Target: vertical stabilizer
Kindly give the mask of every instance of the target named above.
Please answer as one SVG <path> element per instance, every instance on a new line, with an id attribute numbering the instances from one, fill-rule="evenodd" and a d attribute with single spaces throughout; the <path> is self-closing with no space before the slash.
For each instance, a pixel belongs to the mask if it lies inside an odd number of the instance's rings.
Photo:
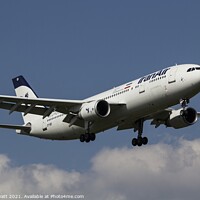
<path id="1" fill-rule="evenodd" d="M 25 98 L 34 99 L 38 98 L 38 97 L 34 91 L 28 83 L 23 76 L 19 76 L 17 77 L 12 79 L 15 90 L 16 95 L 17 97 L 21 97 Z M 28 114 L 24 116 L 23 112 L 22 115 L 22 116 L 25 123 L 26 124 L 38 118 L 41 118 L 41 116 L 30 114 Z"/>

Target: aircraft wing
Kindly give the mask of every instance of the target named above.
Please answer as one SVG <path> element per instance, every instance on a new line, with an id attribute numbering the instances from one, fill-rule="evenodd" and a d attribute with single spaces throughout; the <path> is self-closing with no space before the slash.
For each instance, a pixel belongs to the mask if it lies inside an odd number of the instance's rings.
<path id="1" fill-rule="evenodd" d="M 169 109 L 162 110 L 155 113 L 151 115 L 146 118 L 148 121 L 148 119 L 152 119 L 151 124 L 151 125 L 155 125 L 156 128 L 162 124 L 166 124 L 165 123 L 168 119 L 173 110 L 172 108 L 167 108 Z"/>
<path id="2" fill-rule="evenodd" d="M 152 120 L 151 123 L 151 125 L 155 125 L 155 129 L 156 128 L 163 124 L 166 125 L 166 123 L 174 109 L 172 108 L 166 108 L 168 109 L 161 110 L 155 113 L 151 114 L 147 116 L 144 116 L 143 119 L 144 121 L 148 120 Z M 134 128 L 134 131 L 138 131 L 138 126 L 137 121 L 140 119 L 126 119 L 128 120 L 124 120 L 124 122 L 118 125 L 117 131 L 118 130 L 122 130 Z M 200 117 L 200 112 L 197 112 L 197 116 Z"/>
<path id="3" fill-rule="evenodd" d="M 21 97 L 11 96 L 4 96 L 0 95 L 0 108 L 8 110 L 10 110 L 10 114 L 15 111 L 19 112 L 23 112 L 24 114 L 25 115 L 29 113 L 31 114 L 42 115 L 44 118 L 49 115 L 54 111 L 60 112 L 66 114 L 70 112 L 72 108 L 76 109 L 80 108 L 83 103 L 85 103 L 84 101 L 74 100 L 70 100 L 50 99 L 40 98 L 34 99 L 30 99 Z"/>
<path id="4" fill-rule="evenodd" d="M 173 109 L 171 108 L 167 108 L 169 109 L 165 109 L 157 112 L 150 115 L 146 116 L 143 117 L 144 121 L 148 120 L 152 120 L 151 123 L 151 125 L 155 125 L 156 128 L 162 124 L 165 124 L 166 120 L 170 117 L 169 116 L 171 113 Z M 137 131 L 138 129 L 137 120 L 140 120 L 138 119 L 129 119 L 127 120 L 126 120 L 121 124 L 118 126 L 117 130 L 122 130 L 134 128 L 134 131 Z"/>
<path id="5" fill-rule="evenodd" d="M 10 96 L 4 96 L 0 95 L 0 108 L 3 109 L 10 110 L 10 114 L 15 111 L 24 113 L 24 115 L 29 114 L 27 113 L 33 114 L 40 115 L 44 118 L 48 116 L 54 111 L 56 111 L 65 114 L 77 113 L 80 109 L 82 105 L 82 104 L 91 102 L 92 100 L 83 101 L 81 100 L 72 100 L 52 99 L 38 98 L 34 99 L 30 99 L 22 97 Z M 119 103 L 111 102 L 113 103 L 109 103 L 113 111 L 115 109 L 122 105 L 127 105 L 124 103 Z"/>

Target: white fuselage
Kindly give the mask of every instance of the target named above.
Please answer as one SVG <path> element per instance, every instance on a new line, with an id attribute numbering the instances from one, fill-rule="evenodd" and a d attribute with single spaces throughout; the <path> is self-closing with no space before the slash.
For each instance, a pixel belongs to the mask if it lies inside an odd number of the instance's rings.
<path id="1" fill-rule="evenodd" d="M 189 99 L 195 95 L 200 91 L 200 70 L 198 70 L 187 72 L 188 68 L 194 67 L 199 68 L 199 65 L 186 64 L 166 68 L 164 69 L 119 86 L 107 91 L 91 97 L 85 100 L 98 100 L 103 99 L 109 103 L 123 103 L 127 106 L 120 106 L 112 109 L 108 117 L 104 118 L 100 118 L 96 121 L 95 121 L 91 127 L 91 132 L 98 133 L 117 126 L 123 123 L 135 122 L 136 120 L 157 112 L 179 103 L 181 99 Z M 68 126 L 70 125 L 62 120 L 67 116 L 57 112 L 53 112 L 50 116 L 43 119 L 42 117 L 32 122 L 32 129 L 29 135 L 48 139 L 63 140 L 78 139 L 81 134 L 85 133 L 85 129 L 76 125 Z"/>

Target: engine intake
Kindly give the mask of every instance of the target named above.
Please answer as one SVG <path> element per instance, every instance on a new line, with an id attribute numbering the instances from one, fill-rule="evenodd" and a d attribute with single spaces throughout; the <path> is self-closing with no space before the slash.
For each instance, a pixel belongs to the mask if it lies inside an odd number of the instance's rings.
<path id="1" fill-rule="evenodd" d="M 98 118 L 103 118 L 107 117 L 110 113 L 110 106 L 107 101 L 103 100 L 97 100 L 99 101 L 95 101 L 88 103 L 83 104 L 83 105 L 78 115 L 81 118 L 87 121 L 93 121 L 97 119 Z"/>
<path id="2" fill-rule="evenodd" d="M 196 122 L 198 118 L 196 110 L 190 107 L 188 108 L 184 109 L 186 110 L 181 109 L 177 110 L 173 110 L 166 124 L 168 126 L 172 127 L 176 129 L 182 128 L 192 125 Z"/>

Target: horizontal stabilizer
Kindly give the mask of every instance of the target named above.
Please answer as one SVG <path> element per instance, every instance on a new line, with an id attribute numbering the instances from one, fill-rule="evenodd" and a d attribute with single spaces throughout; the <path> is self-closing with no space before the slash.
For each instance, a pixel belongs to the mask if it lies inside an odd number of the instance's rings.
<path id="1" fill-rule="evenodd" d="M 31 131 L 31 127 L 29 126 L 14 125 L 2 124 L 0 124 L 0 128 L 12 129 L 19 130 L 26 132 L 30 132 Z"/>

